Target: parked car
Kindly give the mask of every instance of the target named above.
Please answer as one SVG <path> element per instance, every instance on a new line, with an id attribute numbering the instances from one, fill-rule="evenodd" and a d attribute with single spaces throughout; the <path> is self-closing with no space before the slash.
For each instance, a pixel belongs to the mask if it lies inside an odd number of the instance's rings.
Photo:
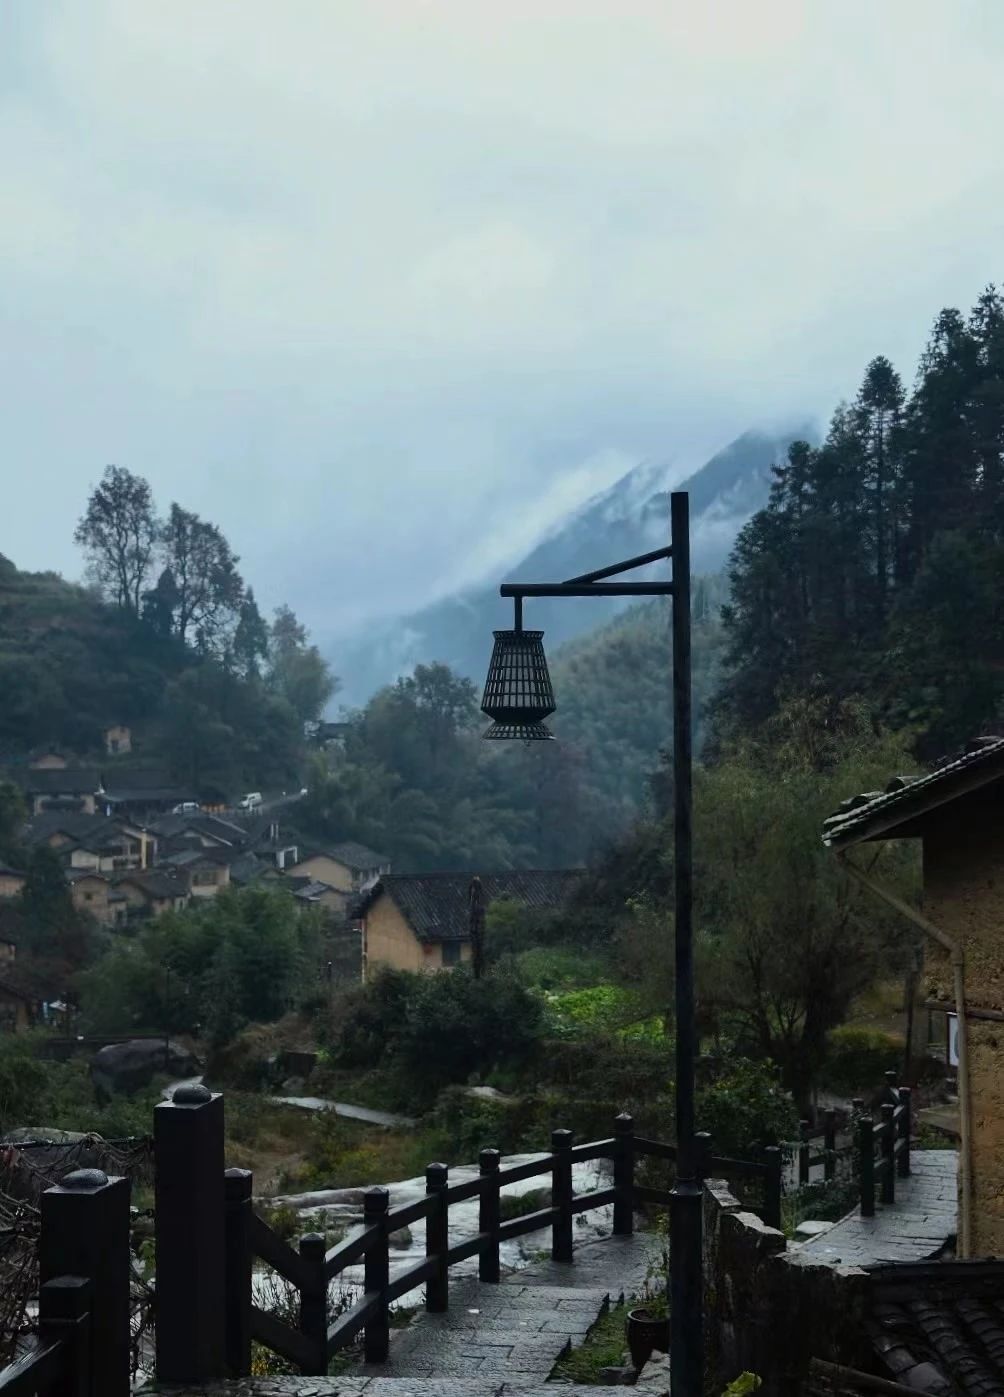
<path id="1" fill-rule="evenodd" d="M 198 813 L 201 808 L 200 803 L 195 801 L 185 801 L 174 806 L 172 810 L 172 814 L 183 814 Z"/>
<path id="2" fill-rule="evenodd" d="M 263 803 L 263 798 L 261 792 L 250 792 L 245 795 L 239 803 L 239 808 L 246 810 L 251 810 L 259 806 Z"/>

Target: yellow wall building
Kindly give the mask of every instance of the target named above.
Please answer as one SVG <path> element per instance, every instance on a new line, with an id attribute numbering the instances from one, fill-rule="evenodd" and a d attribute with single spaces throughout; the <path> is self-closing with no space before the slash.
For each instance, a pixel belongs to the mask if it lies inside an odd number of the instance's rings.
<path id="1" fill-rule="evenodd" d="M 968 1161 L 970 1192 L 970 1256 L 1004 1255 L 1004 738 L 980 738 L 959 758 L 945 762 L 924 777 L 894 777 L 885 791 L 850 798 L 825 824 L 824 841 L 840 851 L 865 841 L 912 838 L 923 842 L 923 917 L 932 930 L 925 941 L 925 973 L 928 1003 L 951 1013 L 957 1008 L 951 954 L 933 933 L 937 931 L 960 949 L 962 957 L 965 1013 L 963 1026 L 968 1062 L 971 1133 L 968 1148 L 964 1135 L 959 1195 Z"/>
<path id="2" fill-rule="evenodd" d="M 382 877 L 364 897 L 360 910 L 363 946 L 363 975 L 381 965 L 408 971 L 435 971 L 452 968 L 471 961 L 472 949 L 469 933 L 469 896 L 472 879 L 480 877 L 485 905 L 506 899 L 540 912 L 558 911 L 570 899 L 582 876 L 578 870 L 523 870 L 500 873 L 449 872 L 425 874 L 393 874 Z"/>

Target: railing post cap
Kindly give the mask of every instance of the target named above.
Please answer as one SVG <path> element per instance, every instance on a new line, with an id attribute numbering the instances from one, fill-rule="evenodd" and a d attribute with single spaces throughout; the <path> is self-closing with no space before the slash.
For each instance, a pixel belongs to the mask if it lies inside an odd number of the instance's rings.
<path id="1" fill-rule="evenodd" d="M 108 1185 L 109 1177 L 104 1171 L 98 1168 L 82 1168 L 69 1172 L 61 1181 L 59 1187 L 65 1190 L 73 1192 L 82 1192 L 95 1191 Z"/>
<path id="2" fill-rule="evenodd" d="M 615 1119 L 615 1129 L 616 1133 L 629 1133 L 633 1130 L 634 1124 L 634 1118 L 629 1112 L 620 1112 Z"/>
<path id="3" fill-rule="evenodd" d="M 242 1168 L 232 1167 L 224 1170 L 224 1185 L 225 1195 L 228 1199 L 235 1200 L 251 1199 L 252 1193 L 253 1178 L 252 1171 Z"/>
<path id="4" fill-rule="evenodd" d="M 884 1116 L 893 1115 L 896 1109 L 894 1103 L 886 1102 L 881 1105 L 881 1111 Z"/>
<path id="5" fill-rule="evenodd" d="M 483 1148 L 479 1154 L 479 1167 L 482 1172 L 493 1172 L 499 1169 L 501 1155 L 499 1150 L 495 1148 Z"/>
<path id="6" fill-rule="evenodd" d="M 212 1100 L 212 1092 L 204 1085 L 200 1083 L 189 1083 L 180 1086 L 175 1089 L 171 1097 L 172 1104 L 180 1106 L 192 1106 L 206 1104 Z"/>
<path id="7" fill-rule="evenodd" d="M 551 1138 L 553 1149 L 569 1149 L 572 1145 L 573 1133 L 570 1129 L 560 1128 L 552 1131 Z"/>
<path id="8" fill-rule="evenodd" d="M 306 1246 L 308 1249 L 317 1247 L 319 1244 L 323 1247 L 325 1240 L 324 1234 L 317 1232 L 311 1232 L 302 1235 L 299 1239 L 299 1246 L 302 1251 Z"/>
<path id="9" fill-rule="evenodd" d="M 433 1161 L 426 1166 L 426 1179 L 427 1183 L 431 1182 L 442 1183 L 448 1176 L 448 1165 L 442 1162 Z"/>
<path id="10" fill-rule="evenodd" d="M 368 1213 L 378 1213 L 387 1211 L 389 1198 L 389 1190 L 382 1186 L 373 1186 L 364 1191 L 364 1211 Z"/>

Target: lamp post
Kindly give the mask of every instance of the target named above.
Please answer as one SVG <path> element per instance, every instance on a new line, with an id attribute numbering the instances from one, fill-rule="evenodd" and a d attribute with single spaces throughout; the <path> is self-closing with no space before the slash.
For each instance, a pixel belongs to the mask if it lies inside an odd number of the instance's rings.
<path id="1" fill-rule="evenodd" d="M 559 583 L 503 583 L 499 595 L 514 600 L 514 629 L 497 632 L 481 709 L 495 721 L 483 736 L 490 739 L 549 740 L 552 736 L 544 721 L 556 708 L 540 632 L 523 630 L 523 599 L 538 597 L 672 597 L 672 670 L 674 817 L 676 1082 L 677 1170 L 670 1206 L 670 1273 L 671 1387 L 676 1397 L 699 1397 L 703 1387 L 702 1190 L 695 1147 L 694 1090 L 697 1040 L 694 995 L 692 912 L 692 745 L 689 498 L 685 491 L 671 494 L 670 545 Z M 670 582 L 606 581 L 665 558 L 671 561 Z"/>

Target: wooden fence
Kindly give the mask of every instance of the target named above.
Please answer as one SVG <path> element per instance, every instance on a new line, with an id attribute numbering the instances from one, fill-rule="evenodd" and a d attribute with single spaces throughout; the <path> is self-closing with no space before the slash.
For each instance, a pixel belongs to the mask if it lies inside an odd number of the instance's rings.
<path id="1" fill-rule="evenodd" d="M 503 1169 L 497 1149 L 482 1150 L 477 1178 L 451 1184 L 446 1164 L 428 1165 L 425 1197 L 391 1209 L 386 1188 L 365 1190 L 363 1223 L 330 1250 L 316 1232 L 302 1237 L 294 1250 L 253 1209 L 251 1172 L 224 1168 L 224 1098 L 201 1086 L 185 1086 L 154 1109 L 156 1274 L 155 1297 L 156 1377 L 162 1383 L 197 1384 L 249 1374 L 254 1341 L 312 1375 L 325 1374 L 332 1356 L 361 1335 L 367 1362 L 384 1362 L 389 1350 L 389 1307 L 407 1293 L 424 1285 L 426 1309 L 437 1313 L 449 1308 L 449 1267 L 476 1256 L 481 1282 L 498 1283 L 502 1242 L 550 1228 L 553 1260 L 572 1263 L 574 1217 L 612 1204 L 614 1234 L 630 1235 L 638 1204 L 669 1205 L 669 1190 L 638 1181 L 637 1166 L 646 1159 L 675 1163 L 675 1146 L 636 1134 L 631 1116 L 618 1115 L 611 1138 L 576 1145 L 569 1130 L 554 1130 L 547 1155 Z M 129 1297 L 130 1293 L 129 1180 L 80 1169 L 41 1197 L 40 1330 L 33 1350 L 0 1373 L 0 1397 L 128 1397 L 130 1375 Z M 699 1135 L 699 1174 L 760 1180 L 764 1221 L 780 1226 L 783 1152 L 769 1148 L 757 1162 L 713 1156 L 709 1135 Z M 293 1286 L 300 1300 L 294 1325 L 255 1304 L 255 1264 L 263 1263 Z M 537 1178 L 550 1179 L 550 1206 L 503 1222 L 501 1188 Z M 422 1219 L 426 1229 L 425 1256 L 390 1279 L 389 1236 Z M 328 1289 L 348 1267 L 363 1266 L 362 1292 L 349 1309 L 329 1322 Z M 610 1185 L 576 1195 L 572 1184 L 574 1164 L 605 1159 L 612 1165 Z M 449 1220 L 452 1205 L 478 1199 L 478 1231 L 450 1245 Z"/>

